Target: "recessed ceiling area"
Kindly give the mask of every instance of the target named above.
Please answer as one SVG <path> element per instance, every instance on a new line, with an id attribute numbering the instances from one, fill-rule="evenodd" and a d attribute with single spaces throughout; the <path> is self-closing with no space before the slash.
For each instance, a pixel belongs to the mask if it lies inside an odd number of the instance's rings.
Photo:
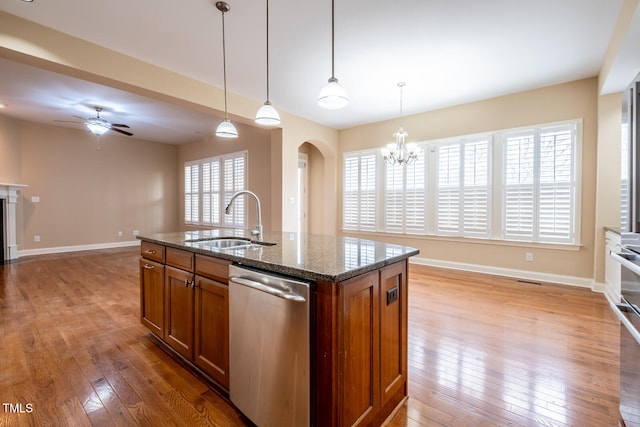
<path id="1" fill-rule="evenodd" d="M 599 75 L 624 0 L 542 0 L 533 2 L 458 0 L 402 0 L 393 3 L 361 0 L 335 0 L 335 75 L 352 100 L 347 108 L 333 112 L 316 106 L 316 97 L 331 75 L 331 1 L 300 2 L 291 0 L 270 0 L 270 101 L 278 109 L 333 128 L 341 129 L 399 117 L 397 83 L 404 80 L 403 113 L 412 114 Z M 222 36 L 220 16 L 213 0 L 195 0 L 186 4 L 169 0 L 82 2 L 70 0 L 24 2 L 17 0 L 4 0 L 0 6 L 3 11 L 219 88 L 222 84 Z M 10 105 L 0 113 L 22 119 L 50 123 L 56 120 L 73 120 L 73 116 L 93 117 L 95 105 L 103 107 L 105 120 L 129 124 L 136 138 L 179 144 L 211 135 L 220 119 L 214 115 L 141 96 L 0 58 L 0 102 Z M 265 2 L 261 0 L 229 1 L 231 9 L 225 16 L 227 52 L 227 82 L 229 91 L 262 104 L 266 98 Z M 609 92 L 622 90 L 628 81 L 626 73 L 606 84 Z"/>

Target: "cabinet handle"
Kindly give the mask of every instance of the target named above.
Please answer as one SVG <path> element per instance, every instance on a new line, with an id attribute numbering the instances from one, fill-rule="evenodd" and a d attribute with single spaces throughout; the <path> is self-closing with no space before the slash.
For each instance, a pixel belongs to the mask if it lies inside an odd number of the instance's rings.
<path id="1" fill-rule="evenodd" d="M 185 287 L 189 287 L 189 286 L 191 283 L 188 278 L 187 280 L 186 278 L 185 283 Z"/>
<path id="2" fill-rule="evenodd" d="M 198 287 L 198 285 L 195 280 L 193 281 L 192 282 L 192 289 L 194 289 Z"/>
<path id="3" fill-rule="evenodd" d="M 147 249 L 143 252 L 146 254 L 156 254 L 156 250 L 148 249 Z"/>
<path id="4" fill-rule="evenodd" d="M 143 268 L 148 269 L 154 269 L 154 266 L 153 265 L 145 264 L 144 264 Z"/>

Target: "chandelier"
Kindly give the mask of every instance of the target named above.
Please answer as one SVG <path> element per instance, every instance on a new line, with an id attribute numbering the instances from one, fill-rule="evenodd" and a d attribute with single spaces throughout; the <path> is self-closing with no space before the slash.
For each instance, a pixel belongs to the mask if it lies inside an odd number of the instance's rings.
<path id="1" fill-rule="evenodd" d="M 395 141 L 386 145 L 385 147 L 381 148 L 381 153 L 384 159 L 390 164 L 399 164 L 397 165 L 409 164 L 418 158 L 421 152 L 420 148 L 414 143 L 406 143 L 405 140 L 408 135 L 401 125 L 398 131 L 393 134 Z M 400 116 L 402 119 L 402 95 L 405 82 L 400 82 L 396 85 L 400 88 Z"/>

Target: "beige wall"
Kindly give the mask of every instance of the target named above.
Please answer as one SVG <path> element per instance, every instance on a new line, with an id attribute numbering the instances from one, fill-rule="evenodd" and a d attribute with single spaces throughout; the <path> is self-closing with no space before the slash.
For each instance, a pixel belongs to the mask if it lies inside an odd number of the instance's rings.
<path id="1" fill-rule="evenodd" d="M 265 231 L 271 231 L 274 224 L 272 220 L 274 214 L 273 209 L 279 210 L 279 206 L 272 204 L 272 190 L 270 177 L 272 176 L 271 163 L 271 130 L 244 125 L 236 124 L 239 136 L 237 139 L 228 139 L 213 137 L 180 146 L 178 150 L 178 185 L 179 191 L 178 196 L 179 202 L 180 228 L 184 230 L 184 175 L 183 170 L 185 162 L 242 151 L 248 151 L 248 184 L 247 189 L 253 191 L 259 198 L 261 203 L 262 219 L 263 226 Z M 247 200 L 248 212 L 248 227 L 252 228 L 257 222 L 256 206 L 253 200 Z M 279 131 L 274 131 L 279 135 Z"/>
<path id="2" fill-rule="evenodd" d="M 405 237 L 391 234 L 377 235 L 381 238 L 421 249 L 420 257 L 435 260 L 487 266 L 585 278 L 591 278 L 593 274 L 594 246 L 594 223 L 596 181 L 597 121 L 597 79 L 592 78 L 566 84 L 529 91 L 407 117 L 403 118 L 403 125 L 409 134 L 409 141 L 424 141 L 517 127 L 575 119 L 583 119 L 581 229 L 582 247 L 578 250 L 555 250 L 538 246 L 508 245 L 470 239 L 461 240 L 426 237 Z M 340 131 L 340 154 L 350 151 L 382 147 L 389 140 L 399 125 L 398 119 Z M 525 252 L 534 252 L 534 262 L 525 262 Z M 342 201 L 341 189 L 338 197 Z"/>
<path id="3" fill-rule="evenodd" d="M 117 243 L 135 240 L 132 230 L 137 229 L 143 234 L 175 230 L 177 223 L 177 196 L 176 167 L 177 147 L 111 134 L 101 137 L 100 150 L 97 150 L 97 138 L 86 131 L 26 122 L 4 118 L 0 123 L 0 135 L 13 128 L 15 135 L 8 150 L 13 152 L 12 160 L 4 156 L 5 141 L 0 142 L 3 153 L 0 163 L 3 173 L 8 165 L 16 172 L 7 177 L 6 181 L 29 185 L 21 193 L 19 202 L 18 241 L 19 250 L 33 250 L 71 246 Z M 40 203 L 31 203 L 32 195 L 40 198 Z M 33 242 L 36 235 L 41 237 L 39 243 Z M 124 232 L 122 237 L 117 236 L 119 231 Z"/>

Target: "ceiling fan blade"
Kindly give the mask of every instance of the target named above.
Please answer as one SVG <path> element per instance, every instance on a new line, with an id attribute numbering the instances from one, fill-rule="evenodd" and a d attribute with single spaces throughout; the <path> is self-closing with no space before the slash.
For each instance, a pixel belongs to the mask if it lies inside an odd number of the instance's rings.
<path id="1" fill-rule="evenodd" d="M 78 116 L 74 115 L 72 116 L 75 117 L 84 121 L 87 121 L 88 119 Z"/>
<path id="2" fill-rule="evenodd" d="M 82 122 L 74 121 L 62 120 L 54 120 L 54 122 L 71 123 L 84 123 Z"/>
<path id="3" fill-rule="evenodd" d="M 118 127 L 129 128 L 129 126 L 125 124 L 117 124 L 111 123 L 111 126 L 114 127 Z"/>
<path id="4" fill-rule="evenodd" d="M 128 132 L 117 128 L 112 127 L 111 130 L 117 132 L 121 133 L 128 136 L 133 136 L 133 133 Z"/>

